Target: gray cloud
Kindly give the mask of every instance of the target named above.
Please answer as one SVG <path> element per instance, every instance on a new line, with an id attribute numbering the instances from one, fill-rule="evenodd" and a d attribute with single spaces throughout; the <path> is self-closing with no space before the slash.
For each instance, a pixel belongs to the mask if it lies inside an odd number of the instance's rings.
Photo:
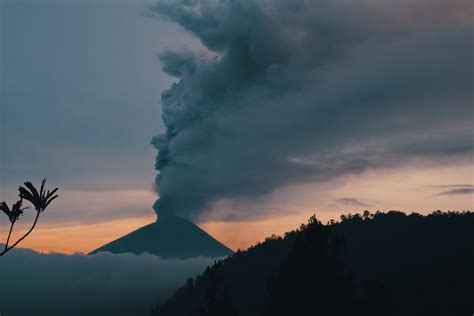
<path id="1" fill-rule="evenodd" d="M 153 135 L 165 129 L 159 120 L 161 108 L 157 106 L 161 91 L 174 80 L 161 71 L 157 53 L 167 47 L 187 47 L 190 36 L 178 31 L 175 25 L 143 16 L 149 0 L 90 1 L 86 0 L 59 1 L 53 0 L 7 0 L 0 3 L 0 201 L 16 199 L 18 185 L 27 180 L 37 183 L 47 176 L 49 183 L 59 186 L 62 192 L 60 200 L 69 202 L 63 207 L 54 207 L 42 220 L 49 223 L 66 222 L 70 223 L 100 221 L 153 213 L 151 200 L 141 203 L 126 203 L 122 206 L 111 207 L 110 195 L 105 191 L 140 190 L 153 191 L 155 173 L 153 167 L 155 153 L 148 140 Z M 93 206 L 86 193 L 82 200 L 69 200 L 70 191 L 105 192 L 103 202 L 95 200 Z M 98 205 L 103 206 L 103 210 L 97 210 Z"/>
<path id="2" fill-rule="evenodd" d="M 431 187 L 442 188 L 474 188 L 474 185 L 468 184 L 450 184 L 448 185 L 431 185 Z"/>
<path id="3" fill-rule="evenodd" d="M 474 194 L 474 188 L 470 188 L 458 188 L 444 191 L 437 194 L 438 195 L 459 195 L 470 194 Z"/>
<path id="4" fill-rule="evenodd" d="M 193 277 L 213 262 L 213 259 L 201 258 L 185 260 L 163 260 L 156 256 L 102 253 L 90 256 L 84 255 L 42 254 L 26 249 L 14 249 L 0 260 L 0 267 L 2 282 L 0 289 L 0 314 L 18 316 L 31 315 L 49 315 L 53 316 L 74 315 L 129 315 L 133 316 L 148 315 L 153 305 L 164 300 L 176 288 L 183 284 L 188 277 Z"/>
<path id="5" fill-rule="evenodd" d="M 2 24 L 0 35 L 1 56 L 0 135 L 0 185 L 17 185 L 26 179 L 47 177 L 60 185 L 74 187 L 87 186 L 101 181 L 100 188 L 120 185 L 122 189 L 150 188 L 153 182 L 153 150 L 147 141 L 149 137 L 163 129 L 163 125 L 157 122 L 160 110 L 156 105 L 160 94 L 159 90 L 169 85 L 172 80 L 161 72 L 157 52 L 165 48 L 164 43 L 175 48 L 184 36 L 177 34 L 174 26 L 142 16 L 144 1 L 105 1 L 95 2 L 79 0 L 69 1 L 42 0 L 38 1 L 0 1 L 0 17 Z"/>
<path id="6" fill-rule="evenodd" d="M 371 168 L 382 168 L 416 163 L 420 165 L 449 164 L 455 161 L 468 161 L 473 150 L 472 135 L 472 72 L 473 34 L 472 21 L 464 14 L 472 6 L 467 1 L 455 0 L 450 11 L 443 10 L 438 1 L 418 1 L 414 11 L 408 0 L 394 4 L 390 1 L 309 1 L 297 0 L 239 1 L 160 1 L 151 10 L 176 23 L 199 39 L 208 50 L 203 56 L 192 52 L 166 52 L 162 54 L 163 70 L 179 79 L 162 96 L 162 117 L 167 131 L 151 141 L 158 151 L 156 167 L 159 171 L 156 182 L 160 197 L 154 207 L 159 215 L 176 214 L 198 218 L 217 201 L 222 199 L 239 200 L 259 197 L 291 183 L 328 181 L 340 176 L 355 174 Z M 415 11 L 430 19 L 420 20 Z"/>
<path id="7" fill-rule="evenodd" d="M 344 204 L 342 205 L 349 206 L 366 207 L 370 207 L 371 205 L 365 203 L 355 198 L 341 198 L 334 201 L 337 203 Z"/>

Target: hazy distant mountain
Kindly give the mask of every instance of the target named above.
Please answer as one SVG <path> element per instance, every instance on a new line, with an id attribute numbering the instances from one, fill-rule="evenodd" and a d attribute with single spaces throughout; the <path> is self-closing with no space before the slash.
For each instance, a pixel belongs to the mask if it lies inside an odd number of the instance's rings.
<path id="1" fill-rule="evenodd" d="M 215 239 L 196 225 L 186 219 L 177 217 L 160 218 L 158 221 L 140 228 L 97 249 L 91 252 L 91 254 L 103 251 L 114 253 L 129 253 L 140 254 L 145 252 L 157 255 L 163 258 L 179 258 L 181 259 L 201 256 L 208 257 L 222 257 L 233 253 L 233 251 Z"/>

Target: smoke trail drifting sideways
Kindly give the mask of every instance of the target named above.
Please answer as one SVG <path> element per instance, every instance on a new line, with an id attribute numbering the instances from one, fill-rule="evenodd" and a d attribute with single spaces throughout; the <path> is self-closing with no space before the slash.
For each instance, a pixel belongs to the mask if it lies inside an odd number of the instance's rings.
<path id="1" fill-rule="evenodd" d="M 156 167 L 159 172 L 156 182 L 159 198 L 154 207 L 159 215 L 199 216 L 220 199 L 246 199 L 263 195 L 288 184 L 304 181 L 326 181 L 342 175 L 360 172 L 368 168 L 385 167 L 409 162 L 416 158 L 429 162 L 463 159 L 473 153 L 470 137 L 472 86 L 471 56 L 472 52 L 472 19 L 466 14 L 472 6 L 468 1 L 402 1 L 297 0 L 293 1 L 280 0 L 183 0 L 179 1 L 160 1 L 151 10 L 179 24 L 182 28 L 196 36 L 210 52 L 206 57 L 198 57 L 194 52 L 166 52 L 161 55 L 164 71 L 179 79 L 162 96 L 163 120 L 167 128 L 165 133 L 154 138 L 152 142 L 158 153 Z"/>

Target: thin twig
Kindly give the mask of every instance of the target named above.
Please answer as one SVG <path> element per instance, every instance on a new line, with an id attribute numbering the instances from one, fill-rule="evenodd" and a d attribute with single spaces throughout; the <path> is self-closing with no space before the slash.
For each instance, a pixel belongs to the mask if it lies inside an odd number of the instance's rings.
<path id="1" fill-rule="evenodd" d="M 8 245 L 12 232 L 15 222 L 14 220 L 11 224 L 10 230 L 8 236 L 5 246 L 5 251 L 8 247 Z"/>
<path id="2" fill-rule="evenodd" d="M 40 213 L 39 211 L 38 211 L 33 224 L 31 228 L 30 228 L 28 232 L 15 242 L 12 246 L 8 247 L 5 248 L 0 254 L 0 256 L 2 256 L 10 250 L 12 249 L 19 243 L 29 235 L 32 231 L 34 229 L 39 217 Z"/>

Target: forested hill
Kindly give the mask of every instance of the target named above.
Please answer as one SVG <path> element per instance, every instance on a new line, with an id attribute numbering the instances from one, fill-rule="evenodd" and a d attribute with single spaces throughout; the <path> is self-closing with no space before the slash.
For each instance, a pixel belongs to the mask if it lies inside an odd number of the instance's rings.
<path id="1" fill-rule="evenodd" d="M 384 213 L 342 216 L 340 222 L 333 222 L 323 225 L 313 216 L 308 223 L 282 237 L 274 236 L 264 242 L 216 263 L 195 279 L 191 279 L 166 302 L 156 307 L 152 315 L 167 316 L 203 316 L 226 315 L 230 316 L 329 315 L 430 315 L 473 315 L 474 308 L 474 212 L 436 212 L 426 216 L 392 211 Z"/>

